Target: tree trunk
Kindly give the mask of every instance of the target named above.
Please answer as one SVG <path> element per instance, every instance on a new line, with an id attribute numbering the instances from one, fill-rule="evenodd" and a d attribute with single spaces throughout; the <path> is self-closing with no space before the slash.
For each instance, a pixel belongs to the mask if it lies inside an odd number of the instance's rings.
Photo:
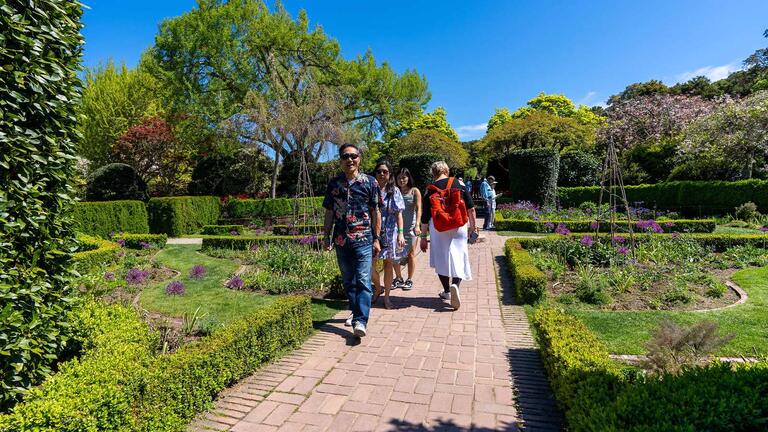
<path id="1" fill-rule="evenodd" d="M 276 198 L 276 187 L 279 170 L 280 156 L 280 149 L 276 147 L 275 154 L 275 160 L 273 168 L 271 183 L 271 198 Z"/>

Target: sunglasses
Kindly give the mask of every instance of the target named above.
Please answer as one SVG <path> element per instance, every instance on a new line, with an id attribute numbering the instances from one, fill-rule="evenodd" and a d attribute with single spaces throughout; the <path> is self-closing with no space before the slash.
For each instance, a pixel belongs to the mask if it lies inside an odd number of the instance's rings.
<path id="1" fill-rule="evenodd" d="M 345 153 L 340 156 L 340 158 L 343 160 L 354 160 L 358 159 L 359 155 L 360 154 L 354 153 Z"/>
<path id="2" fill-rule="evenodd" d="M 377 170 L 376 173 L 380 175 L 384 175 L 389 174 L 389 171 L 387 170 Z"/>

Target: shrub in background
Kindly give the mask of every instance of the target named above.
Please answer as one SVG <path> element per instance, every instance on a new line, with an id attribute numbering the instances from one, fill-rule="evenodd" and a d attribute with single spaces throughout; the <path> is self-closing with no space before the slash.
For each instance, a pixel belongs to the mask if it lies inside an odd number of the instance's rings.
<path id="1" fill-rule="evenodd" d="M 73 212 L 75 228 L 78 232 L 107 238 L 112 232 L 149 233 L 148 216 L 145 203 L 141 201 L 131 201 L 125 200 L 123 201 L 81 202 L 74 205 Z"/>
<path id="2" fill-rule="evenodd" d="M 597 184 L 600 180 L 601 162 L 597 157 L 590 153 L 576 150 L 568 152 L 560 156 L 560 162 L 557 186 L 592 186 Z"/>
<path id="3" fill-rule="evenodd" d="M 508 159 L 510 178 L 510 189 L 513 199 L 520 201 L 530 201 L 543 205 L 554 205 L 557 198 L 557 183 L 559 171 L 559 152 L 553 148 L 537 148 L 531 149 L 514 151 L 510 153 Z"/>
<path id="4" fill-rule="evenodd" d="M 188 186 L 188 192 L 192 195 L 212 195 L 216 196 L 237 195 L 245 193 L 252 194 L 267 190 L 269 183 L 270 162 L 261 151 L 254 149 L 241 149 L 231 155 L 219 154 L 204 157 L 197 162 L 191 174 L 191 181 Z"/>
<path id="5" fill-rule="evenodd" d="M 738 220 L 749 222 L 754 222 L 760 219 L 761 215 L 757 209 L 757 205 L 751 201 L 743 204 L 735 208 L 734 214 L 734 218 Z"/>
<path id="6" fill-rule="evenodd" d="M 68 296 L 71 290 L 67 283 L 74 240 L 72 221 L 67 214 L 74 199 L 70 182 L 75 176 L 74 142 L 78 140 L 76 108 L 80 84 L 77 74 L 82 44 L 80 29 L 81 6 L 79 2 L 42 0 L 33 2 L 3 2 L 0 17 L 2 32 L 2 64 L 4 70 L 0 77 L 0 177 L 0 306 L 0 412 L 13 404 L 20 394 L 41 381 L 50 371 L 58 356 L 69 344 Z"/>
<path id="7" fill-rule="evenodd" d="M 227 235 L 231 234 L 235 232 L 239 235 L 243 233 L 243 225 L 206 225 L 202 227 L 201 234 L 206 235 Z"/>
<path id="8" fill-rule="evenodd" d="M 415 186 L 424 191 L 428 185 L 432 182 L 431 167 L 432 164 L 437 161 L 445 160 L 445 158 L 435 153 L 423 153 L 419 154 L 401 156 L 397 163 L 398 168 L 408 168 L 414 178 Z"/>
<path id="9" fill-rule="evenodd" d="M 221 212 L 221 206 L 218 198 L 209 196 L 152 198 L 147 205 L 150 231 L 157 234 L 166 234 L 170 236 L 177 236 L 194 233 L 200 230 L 202 226 L 215 224 L 219 219 Z"/>
<path id="10" fill-rule="evenodd" d="M 101 201 L 132 200 L 147 201 L 149 197 L 147 184 L 138 174 L 134 168 L 128 165 L 120 163 L 113 163 L 101 167 L 93 171 L 87 179 L 86 196 L 87 201 Z"/>
<path id="11" fill-rule="evenodd" d="M 164 248 L 167 242 L 167 234 L 143 234 L 121 233 L 117 233 L 112 237 L 113 241 L 122 240 L 124 247 L 131 249 L 144 249 L 148 245 L 155 248 Z"/>
<path id="12" fill-rule="evenodd" d="M 321 215 L 325 212 L 322 206 L 323 197 L 321 197 L 293 199 L 295 198 L 235 199 L 231 199 L 224 205 L 224 212 L 227 217 L 231 219 L 245 219 L 264 218 L 286 216 L 290 216 L 294 214 L 294 207 L 298 204 L 300 208 L 314 208 L 318 210 Z"/>

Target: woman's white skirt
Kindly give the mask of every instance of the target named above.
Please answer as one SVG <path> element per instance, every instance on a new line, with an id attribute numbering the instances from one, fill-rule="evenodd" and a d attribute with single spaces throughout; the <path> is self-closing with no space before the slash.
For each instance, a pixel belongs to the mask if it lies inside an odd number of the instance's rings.
<path id="1" fill-rule="evenodd" d="M 452 277 L 457 277 L 463 280 L 471 280 L 471 272 L 468 253 L 468 224 L 456 229 L 440 232 L 436 230 L 431 220 L 429 226 L 430 232 L 430 253 L 429 262 L 430 266 L 436 270 L 437 274 Z"/>

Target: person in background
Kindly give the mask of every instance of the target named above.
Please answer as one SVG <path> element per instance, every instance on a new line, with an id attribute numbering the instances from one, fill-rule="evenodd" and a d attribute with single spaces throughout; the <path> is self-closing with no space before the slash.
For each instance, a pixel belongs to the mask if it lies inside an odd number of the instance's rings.
<path id="1" fill-rule="evenodd" d="M 390 292 L 393 282 L 393 273 L 395 262 L 404 256 L 403 251 L 405 244 L 402 213 L 405 207 L 404 200 L 399 188 L 395 186 L 394 174 L 391 164 L 385 161 L 377 162 L 375 172 L 382 199 L 381 216 L 382 225 L 380 240 L 381 248 L 378 258 L 383 260 L 384 286 L 384 304 L 387 309 L 391 309 Z M 372 279 L 375 291 L 371 302 L 375 304 L 382 292 L 380 285 L 379 271 L 374 264 L 372 268 L 373 275 Z"/>
<path id="2" fill-rule="evenodd" d="M 409 290 L 413 288 L 413 284 L 412 280 L 415 270 L 415 242 L 421 233 L 421 230 L 419 222 L 422 214 L 422 199 L 420 190 L 415 187 L 413 178 L 410 172 L 407 168 L 401 168 L 396 178 L 397 185 L 402 195 L 405 206 L 403 213 L 403 223 L 405 243 L 405 248 L 403 252 L 405 257 L 395 264 L 394 268 L 396 276 L 393 286 L 405 290 Z M 406 264 L 408 267 L 408 278 L 404 281 L 402 277 L 401 266 Z"/>
<path id="3" fill-rule="evenodd" d="M 353 332 L 356 337 L 366 336 L 371 302 L 371 276 L 372 258 L 380 252 L 379 235 L 381 224 L 381 197 L 378 184 L 374 178 L 360 172 L 361 154 L 359 148 L 352 144 L 344 144 L 339 149 L 340 164 L 343 172 L 329 181 L 323 203 L 325 209 L 324 232 L 324 248 L 329 251 L 335 246 L 338 264 L 341 271 L 342 282 L 348 296 L 351 313 L 345 324 L 353 327 Z"/>
<path id="4" fill-rule="evenodd" d="M 449 169 L 445 161 L 439 161 L 432 164 L 431 171 L 433 178 L 433 184 L 437 189 L 444 190 L 449 187 L 459 189 L 467 210 L 467 223 L 458 228 L 442 231 L 438 231 L 431 220 L 432 212 L 430 196 L 436 192 L 429 187 L 422 200 L 423 211 L 421 219 L 422 227 L 420 247 L 423 252 L 430 251 L 429 266 L 435 269 L 443 288 L 439 294 L 440 298 L 449 301 L 454 310 L 458 310 L 461 304 L 459 288 L 461 280 L 471 280 L 471 272 L 468 254 L 468 241 L 470 233 L 476 233 L 476 219 L 473 201 L 464 184 L 449 178 Z"/>
<path id="5" fill-rule="evenodd" d="M 487 176 L 487 182 L 490 188 L 490 194 L 489 192 L 490 201 L 487 202 L 488 211 L 488 215 L 484 222 L 484 226 L 486 225 L 486 221 L 488 221 L 488 229 L 494 229 L 495 215 L 496 205 L 497 207 L 496 201 L 498 197 L 502 196 L 501 192 L 497 194 L 495 188 L 498 182 L 496 181 L 494 176 Z"/>
<path id="6" fill-rule="evenodd" d="M 490 176 L 487 178 L 483 179 L 480 184 L 480 188 L 479 193 L 481 199 L 483 199 L 486 204 L 486 214 L 483 225 L 483 230 L 489 230 L 492 222 L 493 215 L 491 206 L 492 202 L 492 197 L 494 193 L 488 181 L 488 180 L 494 176 Z"/>

